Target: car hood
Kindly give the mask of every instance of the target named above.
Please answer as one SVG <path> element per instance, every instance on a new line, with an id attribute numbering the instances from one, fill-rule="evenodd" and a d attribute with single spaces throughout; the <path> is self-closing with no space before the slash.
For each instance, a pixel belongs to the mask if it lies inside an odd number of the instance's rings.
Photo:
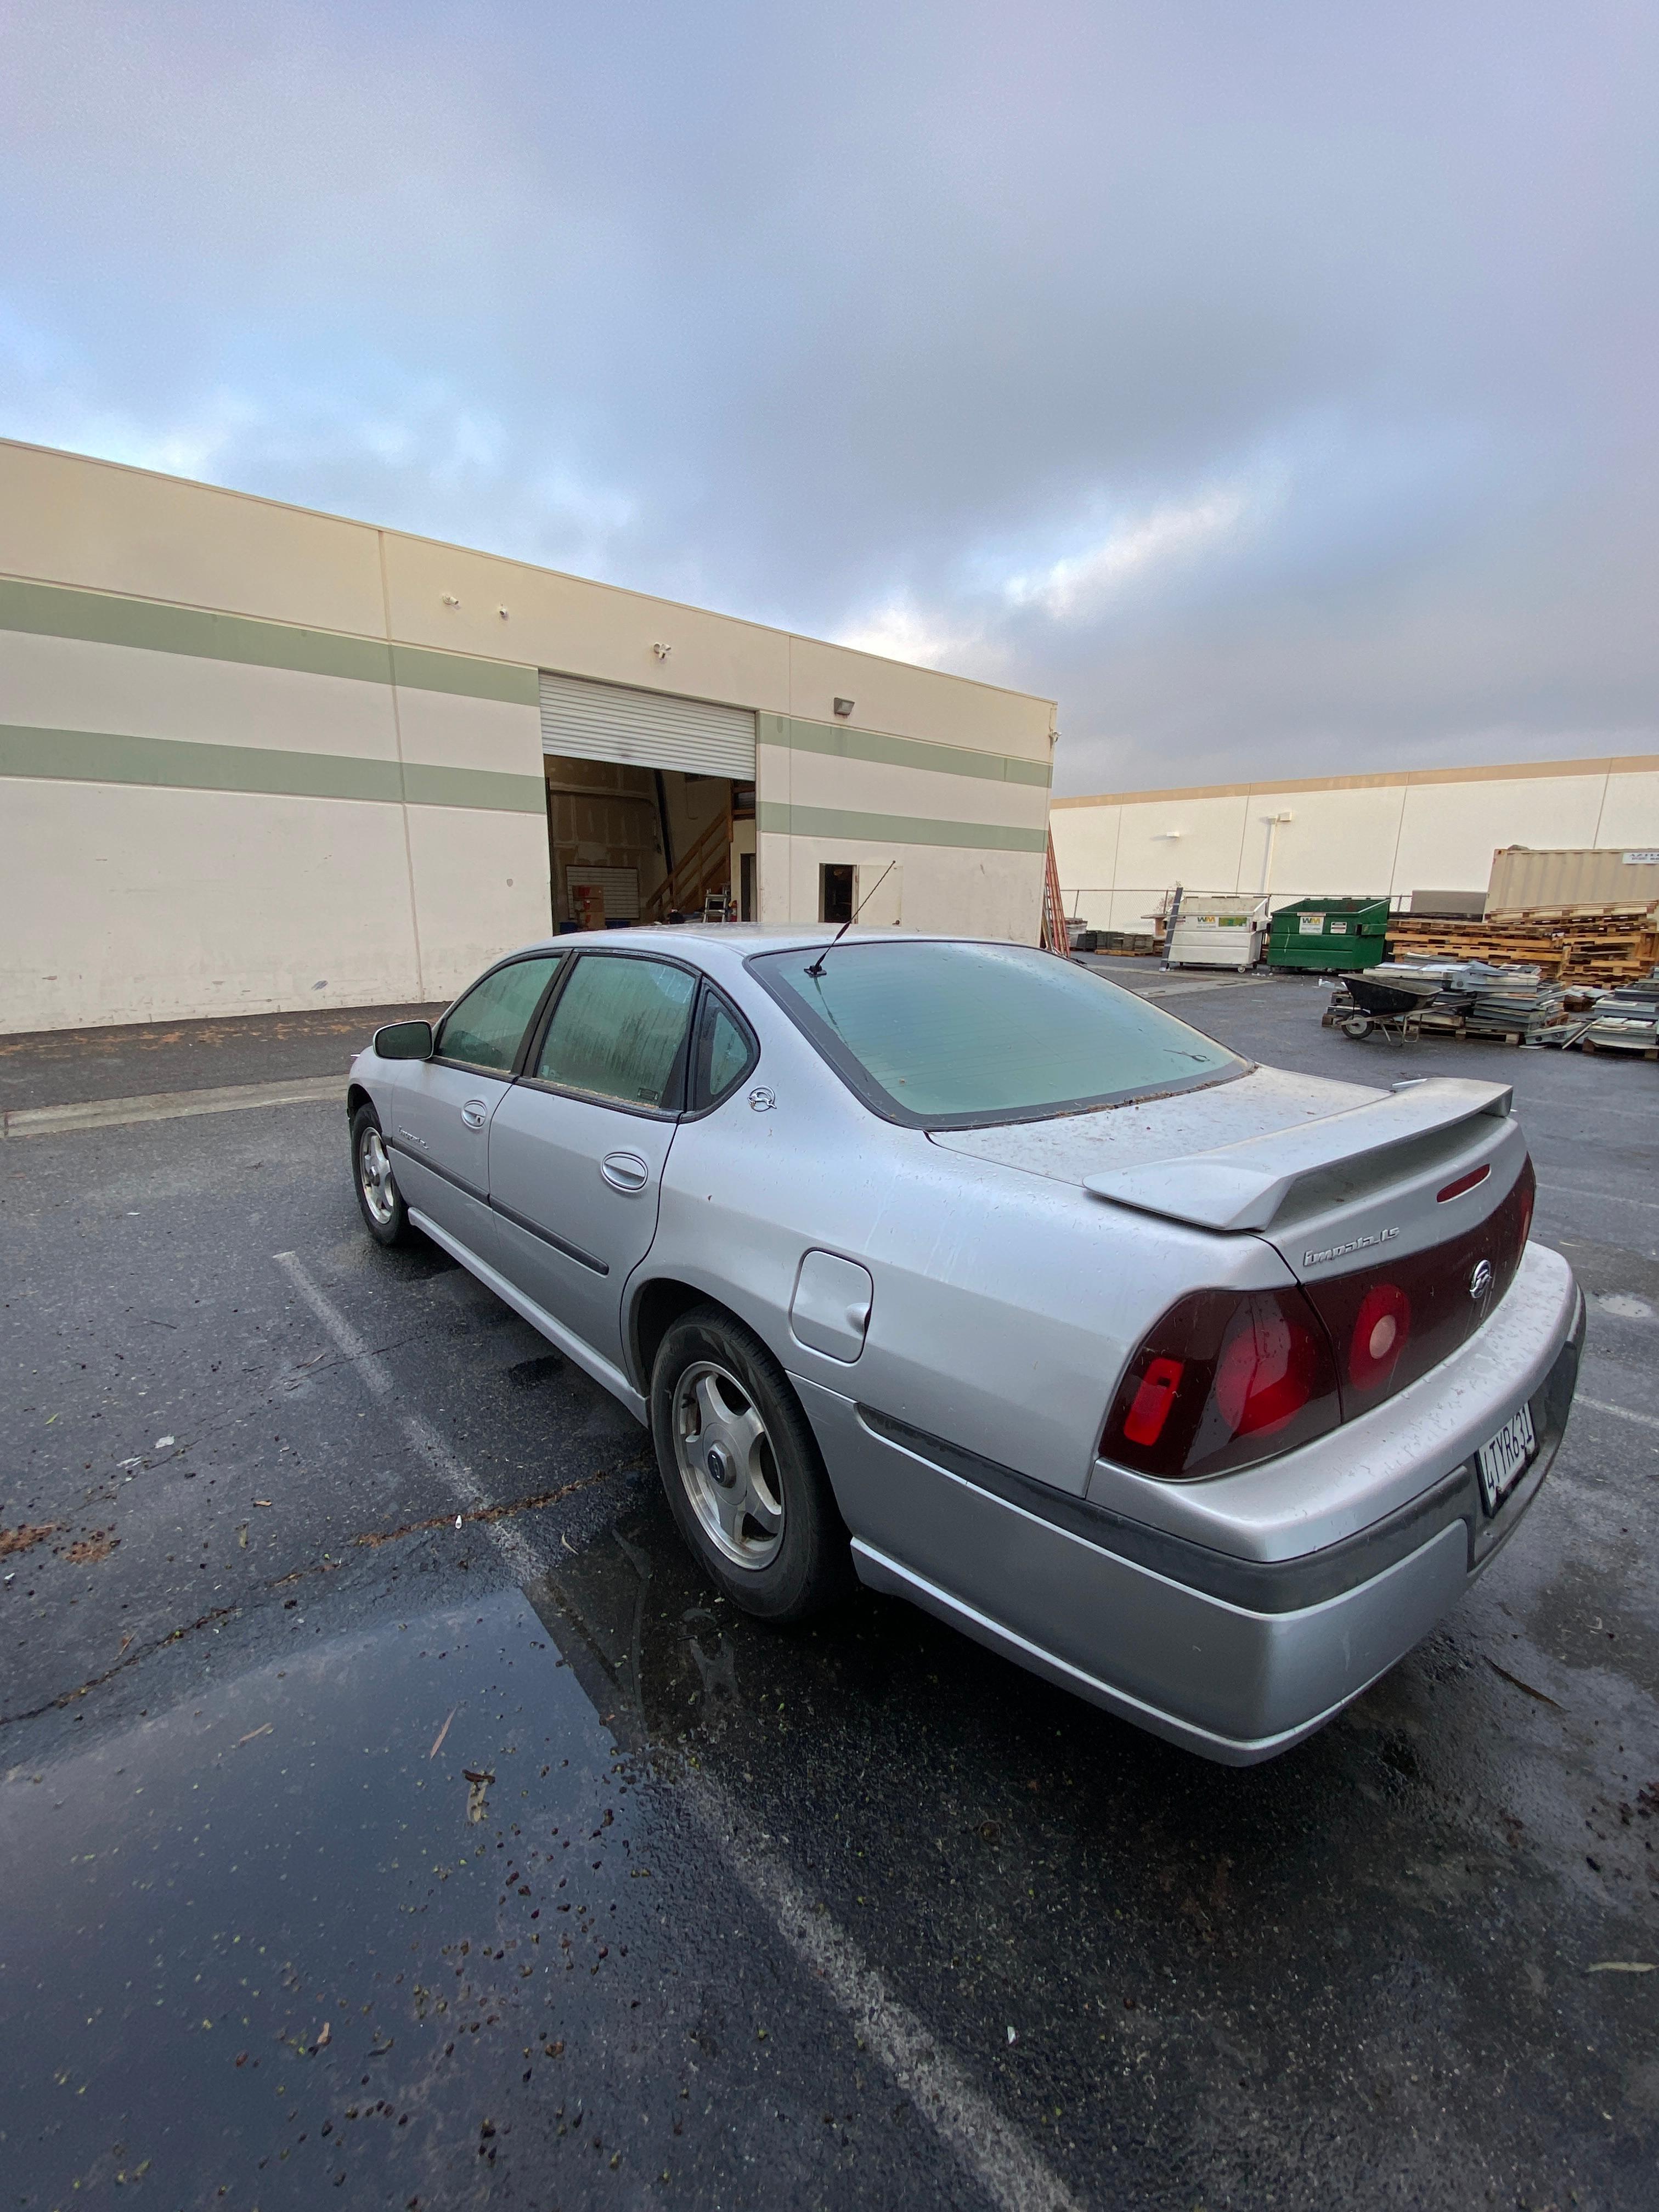
<path id="1" fill-rule="evenodd" d="M 1389 1093 L 1370 1087 L 1258 1066 L 1243 1076 L 1175 1095 L 1036 1121 L 930 1133 L 933 1143 L 958 1153 L 1073 1184 L 1112 1170 L 1141 1167 L 1291 1129 L 1386 1098 Z"/>

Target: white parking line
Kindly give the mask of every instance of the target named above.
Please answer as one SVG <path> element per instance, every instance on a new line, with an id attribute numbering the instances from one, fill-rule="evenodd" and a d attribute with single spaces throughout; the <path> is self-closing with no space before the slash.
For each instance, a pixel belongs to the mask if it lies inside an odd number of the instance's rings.
<path id="1" fill-rule="evenodd" d="M 290 1252 L 273 1255 L 338 1350 L 350 1361 L 371 1395 L 383 1403 L 398 1398 L 397 1383 L 383 1356 L 373 1351 L 312 1278 L 295 1255 Z M 396 1416 L 407 1442 L 444 1481 L 463 1511 L 490 1504 L 471 1472 L 421 1414 L 402 1407 Z M 546 1571 L 544 1560 L 518 1530 L 501 1521 L 483 1524 L 486 1533 L 516 1579 L 533 1579 Z"/>
<path id="2" fill-rule="evenodd" d="M 1143 986 L 1132 984 L 1127 987 L 1138 995 L 1152 1000 L 1220 990 L 1229 991 L 1261 987 L 1257 978 L 1241 981 L 1218 978 L 1212 981 L 1185 980 L 1166 984 Z"/>
<path id="3" fill-rule="evenodd" d="M 330 1075 L 177 1092 L 143 1095 L 9 1111 L 0 1115 L 0 1135 L 9 1138 L 47 1134 L 325 1099 L 335 1099 L 343 1107 L 347 1090 L 343 1075 Z"/>
<path id="4" fill-rule="evenodd" d="M 718 1844 L 744 1887 L 769 1916 L 789 1948 L 830 1992 L 864 2042 L 1002 2212 L 1081 2212 L 1077 2199 L 1021 2133 L 1002 2116 L 915 2014 L 888 1992 L 883 1977 L 866 1962 L 858 1947 L 802 1889 L 786 1866 L 752 1850 L 742 1834 L 742 1823 L 720 1787 L 704 1773 L 693 1778 L 691 1787 L 698 1818 Z"/>
<path id="5" fill-rule="evenodd" d="M 1615 1416 L 1646 1428 L 1659 1431 L 1659 1418 L 1646 1414 L 1606 1401 L 1601 1401 L 1579 1393 L 1575 1395 L 1572 1405 L 1584 1407 L 1597 1412 Z"/>
<path id="6" fill-rule="evenodd" d="M 854 1942 L 805 1893 L 787 1865 L 753 1849 L 730 1802 L 712 1778 L 703 1772 L 690 1778 L 689 1800 L 699 1824 L 716 1844 L 739 1883 L 768 1915 L 788 1948 L 827 1989 L 866 2046 L 1002 2212 L 1082 2212 L 1076 2198 L 1015 2127 L 1006 2121 L 915 2015 L 893 1996 Z M 398 1388 L 385 1358 L 371 1348 L 291 1251 L 273 1255 L 337 1349 L 348 1358 L 377 1401 L 395 1401 Z M 397 1416 L 408 1442 L 447 1483 L 463 1510 L 487 1503 L 474 1477 L 421 1415 L 404 1408 Z M 484 1525 L 513 1575 L 520 1582 L 541 1578 L 547 1565 L 524 1537 L 501 1522 Z"/>

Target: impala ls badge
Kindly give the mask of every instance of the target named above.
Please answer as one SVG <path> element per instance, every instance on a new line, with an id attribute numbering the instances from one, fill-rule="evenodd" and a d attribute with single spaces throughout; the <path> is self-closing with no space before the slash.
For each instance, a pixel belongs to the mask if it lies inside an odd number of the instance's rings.
<path id="1" fill-rule="evenodd" d="M 1472 1300 L 1478 1302 L 1484 1298 L 1491 1290 L 1493 1279 L 1493 1273 L 1490 1261 L 1483 1258 L 1475 1266 L 1469 1279 L 1468 1293 Z"/>
<path id="2" fill-rule="evenodd" d="M 399 1139 L 421 1149 L 427 1149 L 427 1139 L 401 1127 L 397 1133 Z"/>
<path id="3" fill-rule="evenodd" d="M 1304 1267 L 1316 1266 L 1395 1240 L 1401 1233 L 1398 1225 L 1384 1227 L 1378 1231 L 1357 1237 L 1346 1242 L 1322 1249 L 1304 1251 L 1303 1261 Z"/>

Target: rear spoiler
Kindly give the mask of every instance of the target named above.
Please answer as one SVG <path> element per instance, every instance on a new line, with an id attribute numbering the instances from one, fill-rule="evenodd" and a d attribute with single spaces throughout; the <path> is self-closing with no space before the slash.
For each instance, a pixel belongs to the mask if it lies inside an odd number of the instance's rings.
<path id="1" fill-rule="evenodd" d="M 1447 1077 L 1415 1082 L 1388 1097 L 1292 1127 L 1170 1160 L 1086 1176 L 1083 1186 L 1096 1197 L 1126 1206 L 1224 1233 L 1262 1231 L 1275 1219 L 1297 1182 L 1316 1174 L 1488 1117 L 1507 1120 L 1512 1107 L 1512 1086 Z"/>

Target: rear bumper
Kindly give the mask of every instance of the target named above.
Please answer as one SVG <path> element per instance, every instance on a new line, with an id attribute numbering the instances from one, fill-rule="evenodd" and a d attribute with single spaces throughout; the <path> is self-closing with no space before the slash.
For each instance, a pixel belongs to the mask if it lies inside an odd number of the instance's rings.
<path id="1" fill-rule="evenodd" d="M 1569 1277 L 1551 1345 L 1534 1347 L 1492 1428 L 1524 1399 L 1531 1404 L 1540 1449 L 1530 1468 L 1491 1518 L 1483 1512 L 1473 1455 L 1452 1466 L 1425 1464 L 1418 1494 L 1404 1506 L 1320 1552 L 1269 1560 L 1220 1552 L 1066 1497 L 809 1382 L 799 1382 L 850 1528 L 859 1575 L 870 1586 L 906 1597 L 1049 1680 L 1213 1760 L 1241 1765 L 1268 1759 L 1313 1732 L 1419 1643 L 1509 1540 L 1541 1486 L 1560 1443 L 1576 1383 L 1584 1322 L 1583 1303 Z"/>

